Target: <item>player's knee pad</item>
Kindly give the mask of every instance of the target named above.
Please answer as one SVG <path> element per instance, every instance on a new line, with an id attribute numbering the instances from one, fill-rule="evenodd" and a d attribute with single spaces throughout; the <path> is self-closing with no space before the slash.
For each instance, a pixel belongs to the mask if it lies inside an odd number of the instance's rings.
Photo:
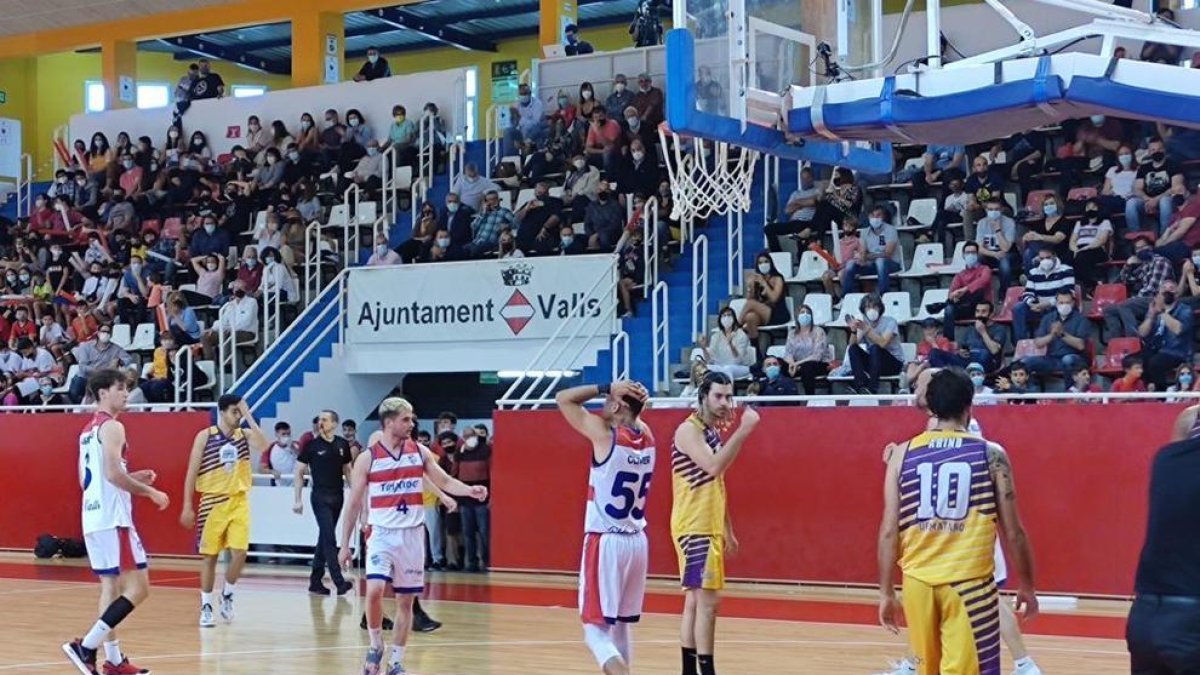
<path id="1" fill-rule="evenodd" d="M 621 657 L 621 653 L 614 643 L 612 633 L 609 626 L 602 626 L 591 624 L 584 624 L 583 628 L 585 643 L 592 652 L 598 663 L 602 667 L 612 659 Z"/>

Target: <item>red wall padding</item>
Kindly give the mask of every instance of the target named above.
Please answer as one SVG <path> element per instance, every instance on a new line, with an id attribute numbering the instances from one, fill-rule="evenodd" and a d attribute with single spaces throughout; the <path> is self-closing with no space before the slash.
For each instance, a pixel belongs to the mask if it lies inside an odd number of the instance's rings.
<path id="1" fill-rule="evenodd" d="M 727 561 L 727 574 L 742 578 L 869 584 L 877 581 L 875 550 L 881 505 L 882 449 L 888 441 L 904 441 L 922 429 L 925 418 L 912 407 L 874 408 L 765 408 L 761 424 L 726 477 L 733 520 L 742 547 L 740 555 Z M 988 438 L 1004 445 L 1012 457 L 1021 512 L 1034 547 L 1039 591 L 1130 595 L 1145 522 L 1149 459 L 1169 438 L 1173 419 L 1183 406 L 1158 403 L 1105 405 L 980 406 L 975 413 Z M 552 411 L 496 412 L 496 451 L 493 469 L 492 562 L 494 567 L 560 571 L 579 569 L 589 444 Z M 648 508 L 652 574 L 677 574 L 677 564 L 669 536 L 670 488 L 669 453 L 674 430 L 687 410 L 653 410 L 644 415 L 656 434 L 658 453 Z"/>
<path id="2" fill-rule="evenodd" d="M 62 537 L 81 537 L 81 492 L 78 477 L 78 441 L 80 432 L 90 418 L 90 414 L 0 414 L 0 465 L 5 473 L 5 493 L 0 499 L 0 548 L 32 548 L 38 535 L 47 533 Z M 194 533 L 181 527 L 178 522 L 181 495 L 192 440 L 196 432 L 211 422 L 209 413 L 128 413 L 121 416 L 129 443 L 128 470 L 153 469 L 157 474 L 156 486 L 171 497 L 171 505 L 161 513 L 148 499 L 134 498 L 135 521 L 144 544 L 150 554 L 186 555 L 195 553 Z"/>

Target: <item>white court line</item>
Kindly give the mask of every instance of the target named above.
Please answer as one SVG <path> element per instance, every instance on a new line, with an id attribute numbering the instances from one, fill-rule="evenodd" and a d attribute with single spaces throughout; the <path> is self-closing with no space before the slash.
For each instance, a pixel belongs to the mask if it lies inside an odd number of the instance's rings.
<path id="1" fill-rule="evenodd" d="M 343 645 L 339 646 L 227 651 L 216 653 L 197 652 L 137 657 L 140 662 L 161 661 L 185 659 L 200 659 L 207 662 L 218 661 L 231 657 L 238 657 L 244 661 L 247 657 L 272 658 L 292 654 L 364 650 L 365 645 Z M 806 645 L 841 647 L 897 647 L 897 642 L 867 641 L 782 639 L 778 640 L 721 640 L 720 644 L 733 645 L 795 646 Z M 552 640 L 530 641 L 517 640 L 513 641 L 474 641 L 442 642 L 408 647 L 413 652 L 446 648 L 483 647 L 554 646 L 583 644 L 581 640 Z M 1100 655 L 1105 656 L 1125 656 L 1125 651 L 1087 650 L 1065 648 L 1039 648 L 1038 651 Z M 0 666 L 0 671 L 61 665 L 61 660 L 47 662 L 35 662 Z M 634 640 L 637 645 L 676 645 L 678 640 Z"/>
<path id="2" fill-rule="evenodd" d="M 70 584 L 54 588 L 48 588 L 42 587 L 30 589 L 22 589 L 6 591 L 0 591 L 0 596 L 36 593 L 46 593 L 67 590 L 77 590 L 79 586 L 99 586 L 99 581 L 63 581 L 40 579 L 28 579 L 0 578 L 0 581 L 12 581 L 29 582 L 45 584 Z M 197 577 L 196 573 L 182 577 L 172 577 L 154 580 L 150 586 L 156 590 L 195 590 L 193 589 L 181 589 L 177 587 L 157 587 L 158 584 L 189 580 Z"/>

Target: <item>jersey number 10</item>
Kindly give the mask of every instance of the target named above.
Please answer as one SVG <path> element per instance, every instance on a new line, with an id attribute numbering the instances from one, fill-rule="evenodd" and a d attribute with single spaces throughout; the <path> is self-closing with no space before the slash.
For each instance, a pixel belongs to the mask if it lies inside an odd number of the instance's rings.
<path id="1" fill-rule="evenodd" d="M 652 472 L 648 472 L 643 475 L 637 473 L 621 471 L 616 474 L 612 490 L 612 498 L 617 499 L 623 499 L 623 504 L 619 507 L 615 506 L 615 502 L 606 505 L 604 510 L 607 515 L 617 520 L 623 520 L 631 517 L 636 520 L 640 520 L 644 517 L 645 503 L 652 477 Z M 634 485 L 640 478 L 640 482 L 635 492 Z"/>
<path id="2" fill-rule="evenodd" d="M 936 517 L 943 520 L 960 520 L 966 517 L 969 508 L 972 473 L 971 464 L 964 462 L 950 462 L 937 465 L 935 477 L 935 463 L 923 463 L 916 466 L 920 483 L 919 502 L 916 516 L 917 520 L 928 520 Z"/>

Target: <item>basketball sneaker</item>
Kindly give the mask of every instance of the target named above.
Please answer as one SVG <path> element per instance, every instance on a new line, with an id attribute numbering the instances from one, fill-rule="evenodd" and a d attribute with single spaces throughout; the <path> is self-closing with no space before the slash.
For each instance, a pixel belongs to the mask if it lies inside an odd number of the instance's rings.
<path id="1" fill-rule="evenodd" d="M 232 622 L 234 615 L 233 595 L 222 594 L 220 605 L 220 615 L 223 620 L 227 622 Z"/>
<path id="2" fill-rule="evenodd" d="M 61 648 L 71 662 L 79 671 L 85 675 L 100 675 L 96 669 L 96 651 L 83 647 L 81 639 L 77 639 L 71 642 L 63 644 Z"/>
<path id="3" fill-rule="evenodd" d="M 1042 671 L 1031 658 L 1027 657 L 1015 663 L 1015 668 L 1012 675 L 1042 675 Z"/>
<path id="4" fill-rule="evenodd" d="M 118 664 L 114 664 L 108 661 L 105 662 L 102 669 L 102 675 L 148 675 L 152 672 L 149 669 L 141 668 L 130 663 L 127 656 Z"/>
<path id="5" fill-rule="evenodd" d="M 395 661 L 390 664 L 386 673 L 386 675 L 403 675 L 407 672 L 399 661 Z"/>
<path id="6" fill-rule="evenodd" d="M 370 648 L 367 653 L 363 667 L 362 675 L 379 675 L 383 656 L 383 649 L 378 649 Z"/>
<path id="7" fill-rule="evenodd" d="M 890 665 L 890 670 L 880 673 L 875 675 L 917 675 L 917 671 L 914 665 L 909 659 L 905 658 L 898 662 L 895 662 Z"/>
<path id="8" fill-rule="evenodd" d="M 199 627 L 212 627 L 216 625 L 212 605 L 206 603 L 201 606 L 199 621 Z"/>

